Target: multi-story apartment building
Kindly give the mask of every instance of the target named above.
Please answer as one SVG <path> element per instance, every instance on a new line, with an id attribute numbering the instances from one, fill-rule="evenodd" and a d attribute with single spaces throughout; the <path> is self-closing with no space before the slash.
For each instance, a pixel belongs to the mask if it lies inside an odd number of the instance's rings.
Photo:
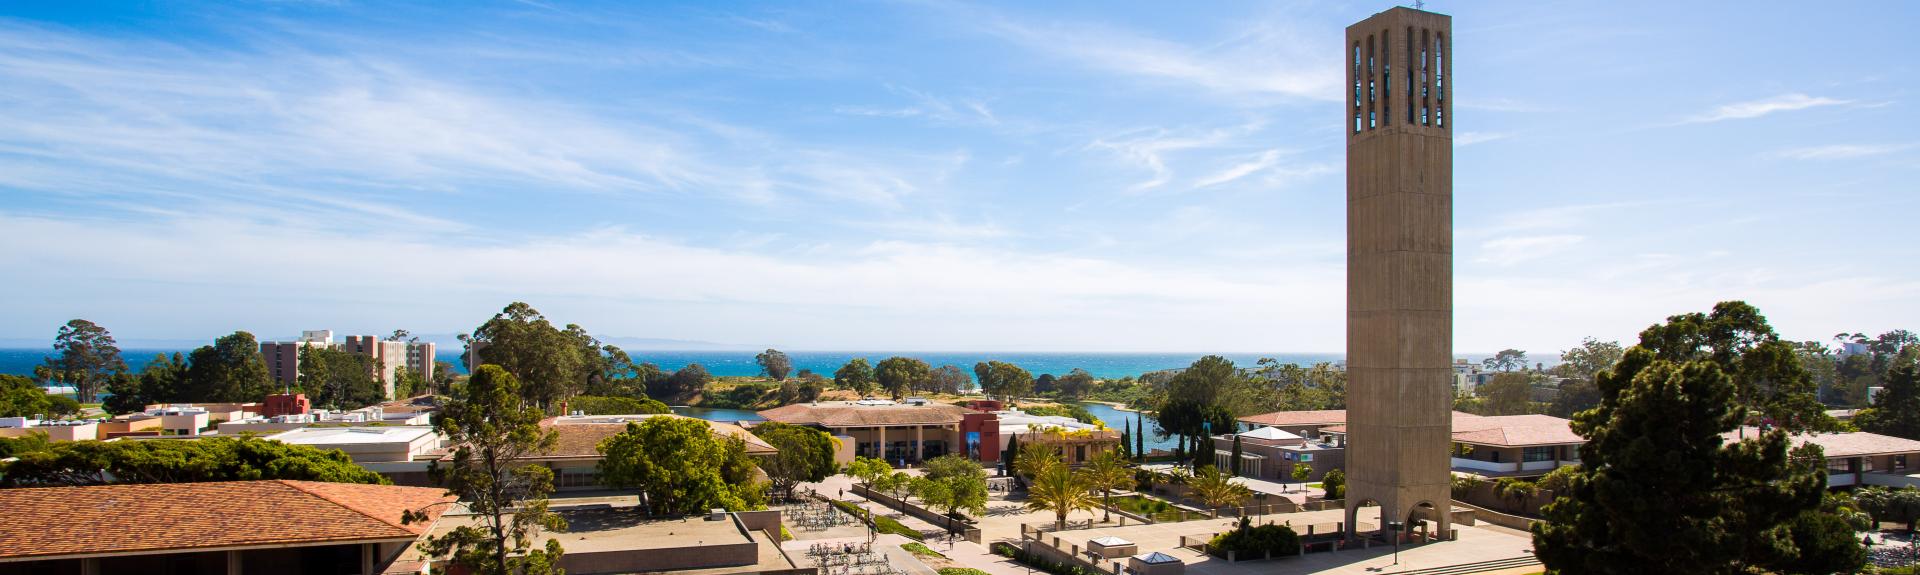
<path id="1" fill-rule="evenodd" d="M 272 378 L 286 385 L 292 385 L 298 381 L 298 368 L 300 355 L 306 348 L 335 348 L 372 358 L 370 376 L 382 383 L 388 398 L 394 397 L 401 370 L 408 369 L 420 374 L 423 379 L 431 379 L 434 374 L 435 345 L 430 342 L 383 341 L 377 336 L 367 335 L 347 336 L 339 343 L 334 342 L 332 330 L 309 330 L 303 332 L 299 340 L 284 342 L 261 342 L 260 350 Z"/>

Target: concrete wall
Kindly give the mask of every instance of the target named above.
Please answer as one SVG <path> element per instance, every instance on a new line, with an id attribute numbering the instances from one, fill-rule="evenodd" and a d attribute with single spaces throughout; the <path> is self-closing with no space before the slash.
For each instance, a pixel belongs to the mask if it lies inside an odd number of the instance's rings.
<path id="1" fill-rule="evenodd" d="M 1432 51 L 1412 51 L 1404 36 L 1411 30 L 1424 48 L 1439 42 L 1451 56 L 1450 17 L 1396 6 L 1347 28 L 1341 54 L 1348 81 L 1340 87 L 1343 125 L 1347 134 L 1347 252 L 1348 464 L 1349 516 L 1361 501 L 1376 501 L 1389 517 L 1402 517 L 1422 503 L 1441 505 L 1449 499 L 1452 389 L 1452 124 L 1439 125 L 1453 85 L 1408 97 L 1409 78 L 1433 67 Z M 1416 109 L 1426 108 L 1429 120 L 1407 122 L 1406 107 L 1417 100 Z M 1388 90 L 1388 65 L 1397 73 Z"/>
<path id="2" fill-rule="evenodd" d="M 614 573 L 633 573 L 723 567 L 752 566 L 758 562 L 758 544 L 750 542 L 658 549 L 639 549 L 595 552 L 587 551 L 567 551 L 559 563 L 567 573 L 579 575 Z"/>

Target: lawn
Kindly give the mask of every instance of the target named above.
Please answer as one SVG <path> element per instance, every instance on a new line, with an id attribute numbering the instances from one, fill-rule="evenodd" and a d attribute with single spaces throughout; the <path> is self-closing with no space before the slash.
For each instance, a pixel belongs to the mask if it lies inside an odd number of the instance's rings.
<path id="1" fill-rule="evenodd" d="M 1165 501 L 1140 495 L 1129 495 L 1111 499 L 1114 508 L 1138 515 L 1152 518 L 1156 522 L 1161 523 L 1183 521 L 1181 509 Z M 1203 515 L 1190 512 L 1186 514 L 1187 519 L 1203 519 Z"/>

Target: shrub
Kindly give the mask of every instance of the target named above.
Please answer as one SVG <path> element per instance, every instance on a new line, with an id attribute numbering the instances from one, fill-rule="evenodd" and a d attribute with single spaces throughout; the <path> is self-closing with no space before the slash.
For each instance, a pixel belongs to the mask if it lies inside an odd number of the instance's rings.
<path id="1" fill-rule="evenodd" d="M 1213 549 L 1218 553 L 1235 552 L 1240 556 L 1255 558 L 1266 556 L 1285 556 L 1298 554 L 1300 547 L 1298 536 L 1290 527 L 1279 525 L 1265 525 L 1250 527 L 1247 519 L 1242 518 L 1239 528 L 1218 535 L 1210 542 Z"/>
<path id="2" fill-rule="evenodd" d="M 1038 570 L 1054 575 L 1106 575 L 1105 573 L 1088 569 L 1077 565 L 1064 565 L 1039 557 L 1030 555 L 1024 550 L 1019 547 L 1007 542 L 995 542 L 992 551 L 996 554 L 1009 558 Z"/>
<path id="3" fill-rule="evenodd" d="M 916 555 L 945 558 L 943 554 L 937 552 L 918 542 L 910 542 L 900 546 L 905 550 Z"/>
<path id="4" fill-rule="evenodd" d="M 588 415 L 666 414 L 671 412 L 670 408 L 661 402 L 648 398 L 609 397 L 605 396 L 576 396 L 569 400 L 569 409 L 581 411 Z"/>
<path id="5" fill-rule="evenodd" d="M 987 573 L 978 569 L 968 568 L 943 568 L 938 570 L 938 575 L 987 575 Z"/>

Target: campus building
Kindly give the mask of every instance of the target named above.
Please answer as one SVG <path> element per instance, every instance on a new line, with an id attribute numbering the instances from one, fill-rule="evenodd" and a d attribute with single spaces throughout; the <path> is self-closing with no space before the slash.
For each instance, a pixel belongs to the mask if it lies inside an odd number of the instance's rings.
<path id="1" fill-rule="evenodd" d="M 1080 464 L 1099 452 L 1117 448 L 1120 434 L 1116 431 L 1080 422 L 1068 417 L 1032 415 L 1021 411 L 1001 409 L 998 402 L 975 402 L 971 408 L 914 400 L 902 403 L 885 400 L 866 400 L 851 402 L 820 402 L 789 405 L 759 412 L 768 421 L 819 428 L 836 437 L 852 449 L 851 456 L 883 458 L 894 465 L 914 464 L 947 454 L 960 454 L 991 465 L 1017 436 L 1022 450 L 1032 446 L 1053 447 L 1070 466 Z"/>
<path id="2" fill-rule="evenodd" d="M 1827 433 L 1802 433 L 1789 435 L 1789 440 L 1794 448 L 1809 444 L 1821 446 L 1826 462 L 1829 487 L 1876 486 L 1891 487 L 1920 486 L 1920 441 L 1865 432 L 1831 432 Z M 1724 434 L 1731 441 L 1758 436 L 1762 431 L 1752 426 Z"/>
<path id="3" fill-rule="evenodd" d="M 0 489 L 0 509 L 7 509 L 7 520 L 0 523 L 0 575 L 55 573 L 91 574 L 95 573 L 333 575 L 409 572 L 396 562 L 454 501 L 443 489 L 280 480 Z M 403 512 L 425 513 L 426 521 L 402 522 Z"/>
<path id="4" fill-rule="evenodd" d="M 968 453 L 969 440 L 975 444 L 993 442 L 1004 445 L 999 439 L 985 434 L 962 436 L 961 425 L 969 413 L 979 413 L 959 406 L 931 403 L 899 403 L 883 400 L 864 400 L 856 402 L 823 402 L 795 404 L 758 412 L 766 420 L 821 429 L 851 445 L 855 456 L 881 458 L 893 464 L 915 463 L 950 453 Z M 997 425 L 991 431 L 998 433 Z"/>
<path id="5" fill-rule="evenodd" d="M 260 350 L 271 377 L 285 385 L 297 384 L 300 355 L 308 348 L 334 348 L 372 358 L 369 376 L 381 382 L 387 398 L 394 398 L 400 370 L 412 370 L 428 381 L 434 376 L 434 355 L 437 347 L 431 342 L 384 341 L 380 337 L 369 335 L 347 336 L 339 343 L 333 341 L 334 333 L 330 330 L 304 330 L 299 340 L 280 342 L 261 342 Z"/>
<path id="6" fill-rule="evenodd" d="M 553 449 L 522 459 L 549 467 L 554 473 L 554 484 L 557 490 L 582 490 L 603 488 L 598 476 L 597 465 L 605 457 L 597 450 L 600 443 L 624 431 L 628 422 L 638 422 L 655 417 L 684 417 L 670 414 L 633 414 L 627 415 L 565 416 L 547 418 L 540 422 L 541 427 L 556 432 L 557 442 Z M 779 453 L 777 449 L 738 425 L 728 423 L 700 420 L 708 425 L 715 435 L 740 439 L 745 444 L 747 455 L 766 457 Z M 451 461 L 450 453 L 445 456 L 445 461 Z"/>
<path id="7" fill-rule="evenodd" d="M 1569 420 L 1545 415 L 1481 416 L 1456 411 L 1450 413 L 1449 468 L 1451 472 L 1491 477 L 1529 477 L 1543 475 L 1558 467 L 1578 464 L 1578 448 L 1585 440 L 1572 432 Z M 1310 480 L 1318 480 L 1330 469 L 1347 467 L 1352 440 L 1347 410 L 1277 411 L 1238 419 L 1252 430 L 1214 437 L 1216 458 L 1223 467 L 1230 462 L 1231 442 L 1236 435 L 1241 438 L 1243 475 L 1277 481 L 1292 481 L 1292 470 L 1295 465 L 1311 466 Z"/>

